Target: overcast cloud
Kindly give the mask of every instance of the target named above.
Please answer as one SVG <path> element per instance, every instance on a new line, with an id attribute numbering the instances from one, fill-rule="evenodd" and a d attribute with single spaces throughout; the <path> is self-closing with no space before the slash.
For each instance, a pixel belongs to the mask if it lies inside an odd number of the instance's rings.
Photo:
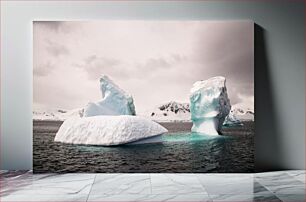
<path id="1" fill-rule="evenodd" d="M 243 102 L 253 106 L 254 100 L 254 88 L 253 23 L 246 21 L 90 21 L 88 22 L 34 22 L 34 108 L 71 109 L 85 106 L 90 101 L 96 101 L 102 99 L 99 90 L 99 77 L 103 74 L 107 75 L 124 90 L 133 95 L 137 111 L 144 111 L 161 104 L 172 100 L 182 102 L 189 102 L 189 91 L 195 81 L 207 79 L 214 76 L 226 76 L 228 92 L 232 104 Z"/>

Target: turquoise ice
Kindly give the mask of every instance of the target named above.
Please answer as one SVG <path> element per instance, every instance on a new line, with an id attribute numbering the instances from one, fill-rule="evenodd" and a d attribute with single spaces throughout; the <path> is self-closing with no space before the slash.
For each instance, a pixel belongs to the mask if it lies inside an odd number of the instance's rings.
<path id="1" fill-rule="evenodd" d="M 134 104 L 133 99 L 133 97 L 125 92 L 110 79 L 105 75 L 103 75 L 100 79 L 100 88 L 102 95 L 102 100 L 95 103 L 90 103 L 85 107 L 84 112 L 84 117 L 96 116 L 101 115 L 135 115 L 136 113 Z"/>
<path id="2" fill-rule="evenodd" d="M 226 80 L 223 76 L 218 76 L 202 81 L 198 81 L 194 83 L 191 90 L 190 101 L 190 105 L 191 119 L 193 123 L 192 132 L 203 133 L 209 135 L 216 135 L 220 134 L 223 123 L 227 115 L 229 114 L 231 107 L 230 101 L 228 97 L 226 86 Z"/>

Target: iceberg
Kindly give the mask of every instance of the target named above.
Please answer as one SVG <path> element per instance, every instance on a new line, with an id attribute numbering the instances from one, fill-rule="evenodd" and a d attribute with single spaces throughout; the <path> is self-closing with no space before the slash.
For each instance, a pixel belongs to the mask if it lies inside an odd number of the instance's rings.
<path id="1" fill-rule="evenodd" d="M 227 94 L 226 84 L 226 80 L 223 76 L 218 76 L 202 81 L 198 81 L 194 83 L 191 90 L 190 101 L 190 105 L 191 119 L 193 123 L 192 132 L 203 133 L 209 135 L 217 135 L 221 133 L 221 129 L 224 121 L 230 111 L 231 107 L 230 101 Z"/>
<path id="2" fill-rule="evenodd" d="M 231 110 L 227 117 L 225 119 L 223 123 L 223 126 L 231 127 L 236 126 L 243 126 L 242 122 L 237 118 L 232 110 Z"/>
<path id="3" fill-rule="evenodd" d="M 84 117 L 87 117 L 103 115 L 136 115 L 135 107 L 134 104 L 132 96 L 128 94 L 120 88 L 110 79 L 105 75 L 103 75 L 100 79 L 100 88 L 102 95 L 102 100 L 98 102 L 94 103 L 88 103 L 84 110 Z"/>
<path id="4" fill-rule="evenodd" d="M 98 145 L 107 146 L 118 145 L 135 142 L 135 143 L 139 140 L 150 140 L 151 137 L 155 142 L 157 138 L 152 137 L 157 137 L 166 132 L 168 130 L 159 124 L 148 119 L 143 118 L 135 116 L 127 115 L 121 115 L 119 116 L 97 116 L 67 119 L 61 126 L 56 135 L 54 141 L 58 142 L 75 144 L 92 145 Z M 148 143 L 151 141 L 143 141 L 143 143 Z"/>

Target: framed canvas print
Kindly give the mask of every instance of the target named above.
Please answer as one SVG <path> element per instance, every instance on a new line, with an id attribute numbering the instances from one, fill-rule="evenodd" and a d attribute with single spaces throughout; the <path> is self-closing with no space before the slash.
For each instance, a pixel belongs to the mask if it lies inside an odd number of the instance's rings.
<path id="1" fill-rule="evenodd" d="M 33 169 L 34 173 L 54 172 L 152 173 L 160 173 L 254 172 L 254 158 L 255 115 L 254 106 L 254 23 L 250 21 L 175 21 L 106 20 L 102 21 L 33 21 L 33 65 Z"/>

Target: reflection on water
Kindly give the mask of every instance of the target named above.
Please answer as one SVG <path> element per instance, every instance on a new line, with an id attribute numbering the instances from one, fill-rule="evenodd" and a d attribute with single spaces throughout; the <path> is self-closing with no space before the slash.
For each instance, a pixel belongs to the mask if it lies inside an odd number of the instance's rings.
<path id="1" fill-rule="evenodd" d="M 106 146 L 94 146 L 82 145 L 78 145 L 74 146 L 79 150 L 81 151 L 98 152 L 109 151 L 113 151 L 122 147 L 125 149 L 130 148 L 138 149 L 155 148 L 159 148 L 164 147 L 168 145 L 170 146 L 174 143 L 181 144 L 188 144 L 192 146 L 192 148 L 195 144 L 196 143 L 200 143 L 197 141 L 205 141 L 205 144 L 210 145 L 214 146 L 212 147 L 216 147 L 217 144 L 221 145 L 223 144 L 225 139 L 228 139 L 232 137 L 226 136 L 211 136 L 193 132 L 178 132 L 176 133 L 167 133 L 166 135 L 162 135 L 162 142 L 149 144 L 135 144 L 131 145 L 127 144 L 128 145 L 110 146 L 112 147 Z"/>
<path id="2" fill-rule="evenodd" d="M 162 136 L 162 143 L 117 146 L 109 147 L 76 145 L 53 142 L 56 131 L 47 131 L 44 126 L 44 130 L 38 130 L 34 132 L 34 172 L 45 172 L 49 171 L 56 172 L 252 172 L 254 164 L 254 137 L 249 128 L 244 129 L 249 133 L 240 133 L 243 128 L 235 130 L 230 131 L 226 136 L 210 136 L 187 132 L 171 132 Z"/>
<path id="3" fill-rule="evenodd" d="M 198 133 L 194 132 L 178 132 L 176 133 L 168 133 L 168 134 L 163 136 L 164 143 L 165 142 L 189 142 L 204 141 L 206 140 L 207 142 L 214 141 L 221 141 L 226 138 L 230 138 L 231 137 L 223 136 L 212 136 Z"/>

